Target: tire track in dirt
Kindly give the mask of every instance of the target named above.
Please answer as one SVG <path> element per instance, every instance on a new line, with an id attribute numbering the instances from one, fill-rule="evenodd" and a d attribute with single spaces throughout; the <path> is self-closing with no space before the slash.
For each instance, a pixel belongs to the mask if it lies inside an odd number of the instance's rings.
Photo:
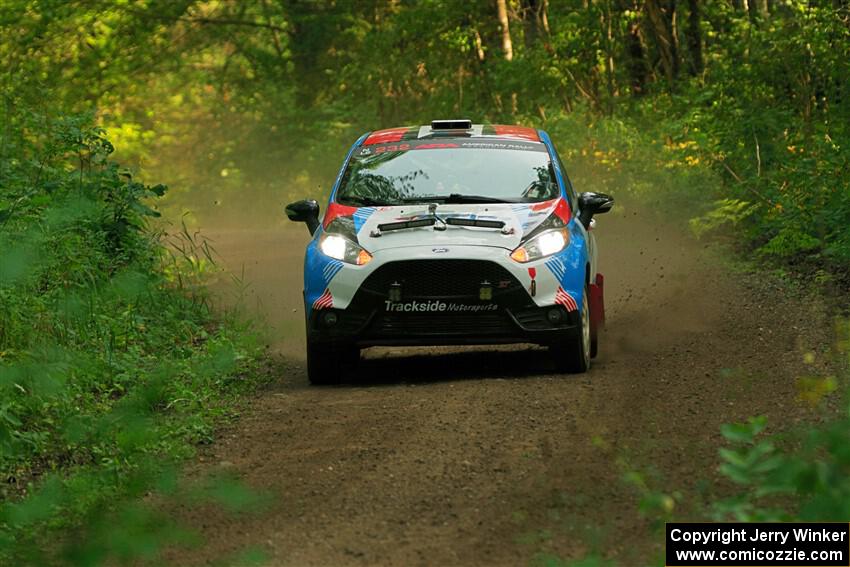
<path id="1" fill-rule="evenodd" d="M 639 493 L 622 479 L 627 471 L 640 471 L 652 487 L 698 493 L 715 483 L 720 424 L 766 413 L 773 424 L 790 424 L 807 417 L 807 410 L 795 401 L 795 376 L 812 371 L 802 363 L 802 353 L 829 340 L 830 327 L 804 297 L 754 277 L 731 273 L 714 252 L 673 228 L 620 202 L 618 212 L 599 219 L 600 269 L 606 276 L 608 323 L 598 358 L 587 376 L 554 375 L 541 348 L 520 346 L 491 348 L 377 349 L 366 353 L 358 382 L 337 388 L 309 388 L 304 371 L 300 265 L 307 231 L 291 229 L 214 234 L 218 250 L 232 269 L 244 262 L 248 305 L 259 309 L 273 325 L 274 347 L 284 358 L 281 378 L 254 400 L 241 419 L 222 434 L 195 468 L 200 475 L 225 464 L 250 485 L 276 494 L 273 506 L 260 515 L 230 516 L 210 508 L 180 510 L 181 517 L 208 541 L 202 549 L 174 551 L 170 556 L 179 563 L 205 564 L 250 544 L 265 547 L 273 565 L 513 565 L 526 563 L 539 551 L 572 559 L 598 547 L 627 565 L 649 564 L 661 548 L 661 538 L 638 513 Z"/>

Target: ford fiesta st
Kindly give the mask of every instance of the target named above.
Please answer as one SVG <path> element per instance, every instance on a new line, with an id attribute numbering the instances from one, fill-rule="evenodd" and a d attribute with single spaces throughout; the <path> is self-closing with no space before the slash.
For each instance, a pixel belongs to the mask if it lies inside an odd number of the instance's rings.
<path id="1" fill-rule="evenodd" d="M 306 250 L 304 274 L 308 375 L 313 384 L 335 383 L 359 358 L 361 348 L 380 345 L 430 345 L 532 343 L 548 346 L 559 372 L 586 372 L 597 349 L 597 334 L 604 320 L 603 277 L 597 271 L 597 255 L 592 216 L 611 210 L 613 199 L 601 193 L 576 193 L 549 137 L 544 131 L 520 126 L 474 125 L 468 120 L 439 120 L 425 126 L 386 129 L 365 134 L 351 148 L 335 182 L 322 221 L 316 200 L 297 201 L 285 209 L 290 220 L 306 223 L 313 237 Z"/>

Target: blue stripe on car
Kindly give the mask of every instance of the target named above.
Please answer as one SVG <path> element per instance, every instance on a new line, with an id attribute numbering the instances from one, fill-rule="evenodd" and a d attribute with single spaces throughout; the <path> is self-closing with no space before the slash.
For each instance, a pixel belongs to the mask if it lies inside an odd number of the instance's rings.
<path id="1" fill-rule="evenodd" d="M 369 217 L 377 210 L 373 207 L 360 207 L 357 211 L 353 216 L 354 225 L 355 233 L 359 233 L 360 229 Z"/>
<path id="2" fill-rule="evenodd" d="M 343 263 L 341 261 L 330 259 L 327 265 L 325 265 L 322 271 L 324 279 L 324 287 L 327 287 L 333 278 L 343 267 Z"/>
<path id="3" fill-rule="evenodd" d="M 329 200 L 329 203 L 334 201 L 340 184 L 345 171 L 355 150 L 362 144 L 364 140 L 368 137 L 369 133 L 367 132 L 360 137 L 352 146 L 349 150 L 336 178 L 333 186 Z"/>
<path id="4" fill-rule="evenodd" d="M 538 134 L 541 140 L 547 148 L 549 153 L 558 184 L 560 189 L 561 195 L 564 199 L 569 197 L 566 191 L 566 184 L 564 176 L 560 168 L 559 160 L 555 159 L 556 153 L 552 142 L 548 134 L 542 130 L 538 130 Z"/>
<path id="5" fill-rule="evenodd" d="M 546 267 L 553 273 L 562 287 L 565 287 L 567 269 L 560 257 L 554 256 L 545 262 Z"/>
<path id="6" fill-rule="evenodd" d="M 332 279 L 342 267 L 342 263 L 326 256 L 318 250 L 318 239 L 324 231 L 320 226 L 307 248 L 305 256 L 304 275 L 305 309 L 307 317 L 311 315 L 313 303 L 323 294 Z M 334 200 L 345 171 L 356 148 L 358 148 L 368 136 L 368 132 L 360 137 L 350 148 L 334 182 L 328 202 L 328 206 Z M 339 265 L 329 270 L 329 277 L 325 278 L 325 269 L 330 265 Z"/>

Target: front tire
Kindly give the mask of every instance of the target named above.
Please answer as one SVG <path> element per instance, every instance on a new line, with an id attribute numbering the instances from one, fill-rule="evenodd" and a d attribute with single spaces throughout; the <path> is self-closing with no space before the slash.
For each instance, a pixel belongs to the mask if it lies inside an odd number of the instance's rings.
<path id="1" fill-rule="evenodd" d="M 339 384 L 346 373 L 354 369 L 359 361 L 360 351 L 356 346 L 347 344 L 319 343 L 307 340 L 307 370 L 309 382 L 314 385 L 332 385 Z"/>
<path id="2" fill-rule="evenodd" d="M 560 372 L 577 374 L 586 372 L 589 368 L 592 355 L 592 343 L 587 288 L 584 289 L 580 314 L 580 324 L 575 333 L 559 342 L 550 346 L 550 352 L 554 359 L 556 368 Z"/>

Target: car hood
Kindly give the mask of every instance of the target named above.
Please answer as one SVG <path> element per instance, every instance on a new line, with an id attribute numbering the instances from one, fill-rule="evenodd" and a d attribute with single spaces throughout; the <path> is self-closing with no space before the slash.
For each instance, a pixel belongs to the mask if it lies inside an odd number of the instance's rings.
<path id="1" fill-rule="evenodd" d="M 482 204 L 438 205 L 436 215 L 442 219 L 455 218 L 501 221 L 505 223 L 504 229 L 450 225 L 444 230 L 437 230 L 432 226 L 386 231 L 379 231 L 377 225 L 431 217 L 427 204 L 385 207 L 360 208 L 352 215 L 357 239 L 361 245 L 372 253 L 384 249 L 420 246 L 440 247 L 461 246 L 488 246 L 513 250 L 519 245 L 524 235 L 535 228 L 553 212 L 561 199 L 538 203 L 506 204 Z"/>

